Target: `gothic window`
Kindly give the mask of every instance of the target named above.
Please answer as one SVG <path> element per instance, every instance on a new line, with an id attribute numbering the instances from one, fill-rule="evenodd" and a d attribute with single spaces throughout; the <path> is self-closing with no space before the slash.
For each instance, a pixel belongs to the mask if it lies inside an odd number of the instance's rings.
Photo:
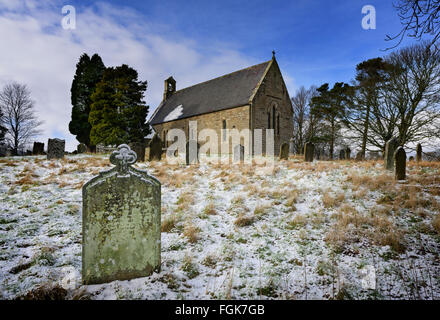
<path id="1" fill-rule="evenodd" d="M 278 113 L 277 118 L 277 135 L 281 134 L 280 133 L 280 116 Z"/>
<path id="2" fill-rule="evenodd" d="M 272 108 L 272 128 L 275 129 L 276 129 L 276 111 L 275 104 Z"/>
<path id="3" fill-rule="evenodd" d="M 271 126 L 271 121 L 270 112 L 267 113 L 268 119 L 268 123 L 267 126 L 269 130 Z"/>

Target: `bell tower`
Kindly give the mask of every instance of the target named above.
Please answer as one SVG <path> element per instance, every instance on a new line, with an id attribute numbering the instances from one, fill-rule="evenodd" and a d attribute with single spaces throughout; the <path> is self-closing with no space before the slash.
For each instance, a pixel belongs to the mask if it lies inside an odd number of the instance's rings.
<path id="1" fill-rule="evenodd" d="M 164 85 L 164 91 L 163 100 L 165 100 L 173 94 L 176 90 L 176 82 L 172 76 L 165 80 Z"/>

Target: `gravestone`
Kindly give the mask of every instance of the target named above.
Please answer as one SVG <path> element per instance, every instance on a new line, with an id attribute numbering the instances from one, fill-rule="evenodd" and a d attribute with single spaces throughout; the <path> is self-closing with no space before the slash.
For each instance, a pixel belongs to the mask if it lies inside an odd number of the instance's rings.
<path id="1" fill-rule="evenodd" d="M 64 157 L 65 147 L 65 140 L 61 140 L 61 139 L 56 138 L 54 139 L 48 139 L 47 152 L 47 159 L 60 159 Z"/>
<path id="2" fill-rule="evenodd" d="M 77 154 L 81 154 L 86 152 L 87 150 L 87 146 L 83 143 L 81 143 L 77 145 Z"/>
<path id="3" fill-rule="evenodd" d="M 305 145 L 304 151 L 305 159 L 306 162 L 313 162 L 314 152 L 314 144 L 310 142 L 307 142 Z"/>
<path id="4" fill-rule="evenodd" d="M 145 160 L 145 147 L 144 143 L 140 142 L 134 142 L 130 143 L 130 148 L 136 153 L 138 162 L 144 162 Z"/>
<path id="5" fill-rule="evenodd" d="M 345 158 L 345 150 L 343 149 L 342 148 L 339 152 L 339 158 L 340 160 L 344 160 Z"/>
<path id="6" fill-rule="evenodd" d="M 234 148 L 234 162 L 240 162 L 244 161 L 244 146 L 240 145 L 236 145 Z"/>
<path id="7" fill-rule="evenodd" d="M 289 141 L 289 152 L 290 154 L 294 154 L 294 140 L 292 137 Z"/>
<path id="8" fill-rule="evenodd" d="M 158 135 L 156 133 L 150 142 L 149 147 L 149 161 L 155 160 L 160 161 L 162 156 L 162 142 Z"/>
<path id="9" fill-rule="evenodd" d="M 282 143 L 280 148 L 280 152 L 279 156 L 280 160 L 287 160 L 289 155 L 289 145 L 286 143 Z"/>
<path id="10" fill-rule="evenodd" d="M 357 152 L 355 157 L 355 161 L 362 161 L 363 156 L 362 158 L 362 152 L 360 151 L 358 152 Z"/>
<path id="11" fill-rule="evenodd" d="M 44 143 L 40 142 L 34 142 L 33 147 L 32 154 L 35 155 L 40 155 L 44 154 Z"/>
<path id="12" fill-rule="evenodd" d="M 398 147 L 398 142 L 397 138 L 393 137 L 393 138 L 389 140 L 386 144 L 384 156 L 384 166 L 386 170 L 391 170 L 391 172 L 394 168 L 394 154 L 396 150 Z"/>
<path id="13" fill-rule="evenodd" d="M 413 162 L 414 161 L 414 157 L 412 156 L 410 156 L 409 159 L 410 162 Z"/>
<path id="14" fill-rule="evenodd" d="M 416 156 L 417 162 L 423 161 L 422 160 L 422 147 L 420 143 L 418 143 L 416 149 Z"/>
<path id="15" fill-rule="evenodd" d="M 398 147 L 394 155 L 395 163 L 395 179 L 398 180 L 405 180 L 406 178 L 406 153 L 402 146 Z"/>
<path id="16" fill-rule="evenodd" d="M 82 191 L 83 195 L 82 266 L 82 279 L 84 284 L 95 284 L 119 280 L 125 280 L 147 276 L 160 269 L 161 259 L 160 255 L 161 239 L 161 185 L 159 181 L 145 172 L 134 168 L 130 166 L 136 162 L 136 154 L 126 144 L 122 144 L 110 155 L 110 162 L 116 166 L 110 170 L 102 172 L 84 185 Z"/>
<path id="17" fill-rule="evenodd" d="M 185 151 L 186 153 L 185 157 L 186 161 L 186 165 L 195 164 L 197 164 L 199 161 L 199 151 L 200 147 L 199 142 L 198 144 L 196 140 L 190 140 L 186 143 L 186 147 Z"/>
<path id="18" fill-rule="evenodd" d="M 345 158 L 346 160 L 350 160 L 351 158 L 351 150 L 348 146 L 344 151 L 345 151 Z"/>

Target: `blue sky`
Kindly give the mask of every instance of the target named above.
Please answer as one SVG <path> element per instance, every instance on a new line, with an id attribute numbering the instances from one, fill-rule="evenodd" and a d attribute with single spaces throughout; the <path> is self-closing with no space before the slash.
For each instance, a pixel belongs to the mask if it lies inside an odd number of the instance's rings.
<path id="1" fill-rule="evenodd" d="M 291 96 L 299 86 L 321 85 L 326 82 L 349 81 L 354 77 L 356 64 L 366 59 L 389 54 L 383 50 L 391 45 L 384 41 L 386 34 L 395 35 L 400 29 L 400 22 L 391 0 L 373 1 L 360 0 L 332 1 L 307 0 L 287 1 L 140 1 L 34 0 L 0 0 L 0 37 L 7 47 L 0 51 L 0 87 L 11 80 L 27 84 L 31 90 L 40 118 L 44 119 L 42 141 L 47 141 L 47 137 L 65 137 L 68 151 L 75 149 L 77 143 L 67 129 L 71 111 L 70 98 L 70 87 L 79 56 L 84 52 L 90 54 L 99 53 L 107 67 L 126 63 L 138 70 L 140 79 L 149 81 L 146 99 L 152 113 L 161 100 L 164 80 L 171 75 L 177 79 L 177 90 L 270 59 L 274 50 Z M 67 31 L 61 27 L 63 5 L 73 5 L 76 10 L 76 29 Z M 376 30 L 364 30 L 361 25 L 364 5 L 373 5 L 376 10 Z M 405 40 L 402 46 L 412 41 Z"/>

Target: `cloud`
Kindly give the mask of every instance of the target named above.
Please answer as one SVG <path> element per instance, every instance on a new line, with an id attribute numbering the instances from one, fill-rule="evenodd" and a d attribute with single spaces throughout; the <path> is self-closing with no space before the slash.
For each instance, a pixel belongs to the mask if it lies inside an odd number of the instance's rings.
<path id="1" fill-rule="evenodd" d="M 177 80 L 177 89 L 192 85 L 260 62 L 239 52 L 229 45 L 222 46 L 217 44 L 183 37 L 177 30 L 175 36 L 168 31 L 166 35 L 161 33 L 161 26 L 147 23 L 142 15 L 128 8 L 99 3 L 84 7 L 76 8 L 76 30 L 65 30 L 61 27 L 62 5 L 52 1 L 39 2 L 35 1 L 0 0 L 0 37 L 3 43 L 0 52 L 0 87 L 12 80 L 29 85 L 39 118 L 44 121 L 43 134 L 36 139 L 46 142 L 48 137 L 60 137 L 66 139 L 66 149 L 72 151 L 78 143 L 68 130 L 71 112 L 70 95 L 70 88 L 76 65 L 80 55 L 85 52 L 91 55 L 96 52 L 101 56 L 106 66 L 128 64 L 139 72 L 140 79 L 149 81 L 145 100 L 150 105 L 150 115 L 160 102 L 163 92 L 163 80 L 171 75 Z"/>

